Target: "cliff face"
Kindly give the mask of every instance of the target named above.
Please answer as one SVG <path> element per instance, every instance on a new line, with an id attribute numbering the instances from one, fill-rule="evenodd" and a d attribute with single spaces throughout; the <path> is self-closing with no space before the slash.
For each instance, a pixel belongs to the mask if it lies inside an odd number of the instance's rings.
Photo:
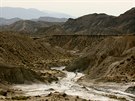
<path id="1" fill-rule="evenodd" d="M 63 27 L 67 32 L 75 34 L 79 34 L 94 35 L 113 35 L 124 34 L 128 34 L 135 33 L 135 26 L 134 28 L 135 20 L 135 8 L 132 8 L 132 9 L 117 17 L 111 16 L 104 14 L 96 14 L 96 13 L 94 14 L 86 15 L 76 19 L 69 19 L 63 26 Z"/>
<path id="2" fill-rule="evenodd" d="M 99 80 L 106 81 L 119 81 L 117 82 L 124 81 L 133 81 L 135 80 L 135 76 L 134 72 L 135 68 L 135 55 L 134 51 L 135 47 L 135 36 L 119 36 L 117 37 L 112 37 L 106 38 L 99 43 L 100 44 L 95 45 L 95 47 L 88 48 L 86 53 L 84 55 L 77 59 L 67 67 L 67 70 L 72 71 L 83 71 L 87 74 L 86 78 L 88 77 L 89 81 L 91 78 L 91 80 L 93 79 L 97 81 Z"/>

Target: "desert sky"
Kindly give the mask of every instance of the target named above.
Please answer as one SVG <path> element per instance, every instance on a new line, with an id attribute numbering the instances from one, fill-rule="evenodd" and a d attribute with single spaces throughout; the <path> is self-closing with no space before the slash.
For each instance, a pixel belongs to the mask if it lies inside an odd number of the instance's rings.
<path id="1" fill-rule="evenodd" d="M 133 7 L 135 7 L 135 0 L 0 0 L 0 6 L 3 7 L 15 7 L 30 8 L 34 8 L 43 11 L 48 10 L 46 11 L 51 11 L 64 13 L 69 14 L 76 17 L 87 14 L 96 13 L 106 13 L 110 15 L 114 15 L 117 16 L 122 13 L 132 8 Z"/>

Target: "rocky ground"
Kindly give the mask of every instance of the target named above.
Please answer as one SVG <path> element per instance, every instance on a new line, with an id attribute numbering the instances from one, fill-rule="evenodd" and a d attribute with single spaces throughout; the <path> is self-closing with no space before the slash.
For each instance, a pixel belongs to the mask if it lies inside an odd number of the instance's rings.
<path id="1" fill-rule="evenodd" d="M 135 86 L 131 86 L 127 88 L 126 91 L 126 92 L 130 93 L 135 94 Z"/>
<path id="2" fill-rule="evenodd" d="M 66 94 L 57 92 L 51 93 L 48 95 L 34 96 L 33 97 L 29 96 L 22 96 L 15 92 L 16 91 L 11 92 L 13 91 L 1 91 L 0 94 L 0 101 L 19 101 L 17 100 L 22 101 L 87 101 L 87 100 L 79 98 L 78 96 L 70 96 Z"/>

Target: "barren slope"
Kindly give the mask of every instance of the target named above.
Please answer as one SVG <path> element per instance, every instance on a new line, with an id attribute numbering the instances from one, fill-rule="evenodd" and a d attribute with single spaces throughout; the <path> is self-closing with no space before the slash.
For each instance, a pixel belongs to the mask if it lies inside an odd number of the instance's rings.
<path id="1" fill-rule="evenodd" d="M 117 82 L 124 81 L 134 81 L 135 79 L 135 73 L 134 75 L 135 69 L 135 48 L 135 36 L 120 36 L 116 37 L 111 37 L 107 38 L 102 41 L 97 45 L 96 46 L 89 49 L 89 47 L 87 50 L 85 54 L 76 60 L 67 67 L 67 70 L 72 71 L 83 71 L 87 74 L 88 74 L 86 78 L 88 77 L 89 81 L 91 78 L 91 80 L 93 79 L 105 81 L 119 81 Z"/>
<path id="2" fill-rule="evenodd" d="M 17 33 L 18 34 L 3 32 L 1 32 L 0 35 L 0 62 L 3 63 L 13 64 L 20 65 L 29 66 L 33 66 L 37 64 L 38 65 L 45 65 L 46 60 L 47 61 L 63 59 L 63 58 L 67 57 L 67 54 L 62 52 L 59 50 L 55 48 L 51 48 L 53 47 L 49 44 L 43 41 L 41 41 L 35 40 L 26 36 L 20 35 Z"/>
<path id="3" fill-rule="evenodd" d="M 69 19 L 62 27 L 69 33 L 75 34 L 92 35 L 113 35 L 130 34 L 135 34 L 135 26 L 134 28 L 135 22 L 135 8 L 133 8 L 123 14 L 121 14 L 121 15 L 117 17 L 104 14 L 98 14 L 96 13 L 83 16 L 76 19 Z"/>

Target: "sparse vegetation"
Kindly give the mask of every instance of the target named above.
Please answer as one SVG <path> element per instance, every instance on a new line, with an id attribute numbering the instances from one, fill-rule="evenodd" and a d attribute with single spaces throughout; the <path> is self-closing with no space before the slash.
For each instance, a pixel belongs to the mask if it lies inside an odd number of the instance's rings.
<path id="1" fill-rule="evenodd" d="M 103 96 L 107 96 L 109 97 L 109 98 L 118 100 L 123 101 L 129 101 L 124 97 L 120 97 L 113 95 L 108 94 L 108 96 L 107 94 Z"/>
<path id="2" fill-rule="evenodd" d="M 7 96 L 7 91 L 5 90 L 0 90 L 0 95 L 5 96 Z"/>
<path id="3" fill-rule="evenodd" d="M 26 96 L 16 96 L 11 98 L 13 100 L 26 100 L 30 98 Z"/>

